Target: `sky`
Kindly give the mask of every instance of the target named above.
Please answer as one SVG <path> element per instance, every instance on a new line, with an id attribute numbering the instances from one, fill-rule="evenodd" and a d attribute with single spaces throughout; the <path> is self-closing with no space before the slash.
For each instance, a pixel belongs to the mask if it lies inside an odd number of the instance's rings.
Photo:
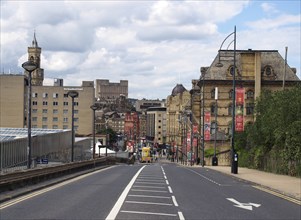
<path id="1" fill-rule="evenodd" d="M 224 39 L 236 29 L 236 41 L 238 50 L 278 50 L 282 57 L 285 58 L 285 47 L 288 47 L 287 60 L 289 66 L 297 68 L 297 76 L 301 79 L 300 53 L 301 49 L 300 39 L 301 25 L 301 6 L 299 0 L 272 0 L 268 1 L 260 0 L 241 1 L 229 0 L 161 1 L 103 1 L 99 0 L 87 1 L 75 0 L 71 1 L 51 0 L 25 0 L 21 1 L 11 0 L 1 0 L 1 39 L 1 73 L 23 73 L 22 63 L 28 60 L 27 49 L 31 44 L 35 32 L 38 45 L 42 48 L 41 66 L 44 70 L 45 85 L 52 83 L 54 78 L 63 78 L 65 86 L 80 86 L 83 81 L 93 81 L 97 79 L 107 79 L 111 82 L 118 82 L 122 80 L 129 80 L 129 98 L 144 99 L 166 99 L 176 85 L 181 83 L 188 90 L 192 89 L 192 79 L 200 79 L 200 68 L 210 66 L 216 56 Z"/>

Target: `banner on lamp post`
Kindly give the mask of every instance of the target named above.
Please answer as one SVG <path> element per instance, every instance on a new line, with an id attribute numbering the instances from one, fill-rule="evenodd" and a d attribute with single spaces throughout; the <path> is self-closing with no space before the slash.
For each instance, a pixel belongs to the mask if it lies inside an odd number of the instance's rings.
<path id="1" fill-rule="evenodd" d="M 211 120 L 211 116 L 210 112 L 206 112 L 205 115 L 204 132 L 204 140 L 206 141 L 210 141 L 210 132 Z"/>
<path id="2" fill-rule="evenodd" d="M 244 88 L 236 88 L 236 99 L 235 108 L 236 112 L 235 117 L 235 131 L 240 132 L 244 131 L 244 96 L 245 91 Z"/>

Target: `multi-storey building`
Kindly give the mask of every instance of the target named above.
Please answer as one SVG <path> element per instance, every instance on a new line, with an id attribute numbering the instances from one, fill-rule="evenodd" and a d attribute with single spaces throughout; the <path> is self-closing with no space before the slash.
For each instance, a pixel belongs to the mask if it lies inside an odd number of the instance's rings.
<path id="1" fill-rule="evenodd" d="M 148 108 L 147 112 L 146 125 L 147 123 L 146 134 L 146 141 L 154 145 L 155 146 L 163 145 L 164 142 L 165 144 L 166 134 L 166 107 L 154 107 L 152 108 Z"/>
<path id="2" fill-rule="evenodd" d="M 68 92 L 73 90 L 78 92 L 78 96 L 74 100 L 74 125 L 75 133 L 79 135 L 87 135 L 92 134 L 92 129 L 93 111 L 89 108 L 94 102 L 94 94 L 95 94 L 93 81 L 83 81 L 81 86 L 63 86 L 63 80 L 57 80 L 54 86 L 43 86 L 44 72 L 40 67 L 41 63 L 40 60 L 41 50 L 34 35 L 34 39 L 31 47 L 28 47 L 28 59 L 36 62 L 38 67 L 32 74 L 32 101 L 31 105 L 32 113 L 32 127 L 35 128 L 62 129 L 71 129 L 72 119 L 72 101 L 71 97 L 68 97 Z M 1 110 L 0 114 L 1 116 L 0 127 L 26 127 L 27 123 L 27 111 L 28 107 L 27 98 L 27 85 L 28 75 L 25 71 L 25 75 L 0 75 L 1 92 L 0 96 Z"/>
<path id="3" fill-rule="evenodd" d="M 126 80 L 120 80 L 120 83 L 113 83 L 108 81 L 110 80 L 102 79 L 98 79 L 97 78 L 95 88 L 96 86 L 95 93 L 95 97 L 99 99 L 100 100 L 113 101 L 113 102 L 122 95 L 128 98 L 128 81 Z"/>
<path id="4" fill-rule="evenodd" d="M 145 112 L 148 108 L 153 107 L 164 107 L 165 105 L 165 100 L 151 100 L 144 99 L 140 100 L 137 100 L 135 104 L 136 111 L 141 112 Z"/>

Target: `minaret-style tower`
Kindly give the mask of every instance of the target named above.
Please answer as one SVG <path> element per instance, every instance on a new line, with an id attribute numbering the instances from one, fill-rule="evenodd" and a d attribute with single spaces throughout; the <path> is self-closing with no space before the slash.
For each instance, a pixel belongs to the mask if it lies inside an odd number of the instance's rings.
<path id="1" fill-rule="evenodd" d="M 32 60 L 33 61 L 37 64 L 38 68 L 34 71 L 32 73 L 32 86 L 41 86 L 43 85 L 44 75 L 44 70 L 40 68 L 40 61 L 41 49 L 38 45 L 36 38 L 35 32 L 34 31 L 34 36 L 31 47 L 28 47 L 28 60 Z M 28 74 L 27 72 L 26 74 Z"/>

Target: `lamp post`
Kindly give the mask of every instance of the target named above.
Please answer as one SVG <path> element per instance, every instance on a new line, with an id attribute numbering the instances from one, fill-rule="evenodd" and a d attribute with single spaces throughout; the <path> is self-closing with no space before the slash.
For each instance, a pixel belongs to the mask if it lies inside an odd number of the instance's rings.
<path id="1" fill-rule="evenodd" d="M 231 142 L 231 173 L 237 174 L 237 169 L 238 169 L 237 165 L 237 161 L 235 161 L 235 151 L 234 147 L 235 133 L 235 94 L 236 81 L 235 79 L 236 71 L 236 26 L 234 26 L 234 31 L 227 36 L 222 43 L 219 50 L 219 62 L 215 65 L 218 67 L 222 67 L 223 65 L 220 61 L 221 56 L 220 52 L 223 45 L 226 40 L 227 40 L 232 34 L 234 39 L 231 41 L 227 48 L 228 50 L 228 48 L 232 42 L 234 43 L 233 60 L 233 70 L 232 74 L 233 74 L 232 84 L 233 88 L 232 101 L 232 126 L 231 131 L 232 129 Z"/>
<path id="2" fill-rule="evenodd" d="M 28 82 L 28 104 L 27 121 L 28 139 L 27 156 L 28 156 L 27 167 L 29 170 L 31 167 L 31 150 L 32 146 L 31 135 L 31 106 L 32 88 L 32 82 L 31 84 L 32 77 L 31 75 L 33 71 L 37 69 L 38 67 L 36 63 L 30 60 L 31 61 L 24 62 L 22 65 L 23 68 L 29 73 Z"/>
<path id="3" fill-rule="evenodd" d="M 78 97 L 78 92 L 76 91 L 70 91 L 66 94 L 72 98 L 72 139 L 71 154 L 71 162 L 73 162 L 74 158 L 74 98 Z"/>
<path id="4" fill-rule="evenodd" d="M 217 166 L 218 164 L 218 160 L 216 156 L 216 148 L 217 132 L 218 128 L 217 123 L 217 109 L 218 105 L 217 107 L 218 93 L 218 87 L 215 87 L 215 110 L 214 108 L 215 112 L 215 127 L 214 142 L 214 157 L 212 159 L 212 166 Z"/>
<path id="5" fill-rule="evenodd" d="M 93 111 L 93 159 L 95 159 L 95 146 L 96 148 L 95 143 L 95 111 L 97 110 L 97 106 L 95 104 L 95 103 L 91 106 L 90 107 Z"/>

